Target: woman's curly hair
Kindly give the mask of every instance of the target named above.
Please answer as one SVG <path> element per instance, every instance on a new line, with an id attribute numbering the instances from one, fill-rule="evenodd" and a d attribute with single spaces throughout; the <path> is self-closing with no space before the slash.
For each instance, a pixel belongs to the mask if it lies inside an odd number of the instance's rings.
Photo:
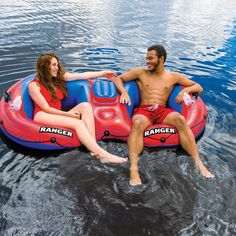
<path id="1" fill-rule="evenodd" d="M 55 53 L 46 53 L 40 55 L 37 61 L 36 78 L 44 85 L 51 95 L 53 101 L 57 100 L 56 99 L 56 95 L 55 88 L 59 88 L 62 92 L 64 96 L 67 96 L 67 91 L 65 78 L 64 77 L 65 71 L 58 57 Z M 56 58 L 56 59 L 58 63 L 58 72 L 56 77 L 51 77 L 50 70 L 50 65 L 52 58 Z"/>

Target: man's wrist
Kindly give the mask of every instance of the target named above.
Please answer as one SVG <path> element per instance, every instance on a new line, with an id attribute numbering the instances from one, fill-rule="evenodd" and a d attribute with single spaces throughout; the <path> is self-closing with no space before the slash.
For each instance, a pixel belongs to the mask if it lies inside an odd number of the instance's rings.
<path id="1" fill-rule="evenodd" d="M 124 87 L 122 90 L 121 88 L 121 92 L 122 94 L 126 93 L 127 95 L 127 91 Z"/>

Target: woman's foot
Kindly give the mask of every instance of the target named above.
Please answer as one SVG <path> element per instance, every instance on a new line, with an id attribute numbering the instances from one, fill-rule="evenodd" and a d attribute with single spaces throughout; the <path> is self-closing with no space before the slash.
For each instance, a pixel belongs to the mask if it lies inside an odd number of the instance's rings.
<path id="1" fill-rule="evenodd" d="M 99 158 L 97 153 L 93 152 L 90 152 L 90 155 L 93 157 Z"/>
<path id="2" fill-rule="evenodd" d="M 102 154 L 97 156 L 97 158 L 99 158 L 101 163 L 125 163 L 127 160 L 127 158 L 120 157 L 112 154 L 107 153 L 109 154 Z"/>

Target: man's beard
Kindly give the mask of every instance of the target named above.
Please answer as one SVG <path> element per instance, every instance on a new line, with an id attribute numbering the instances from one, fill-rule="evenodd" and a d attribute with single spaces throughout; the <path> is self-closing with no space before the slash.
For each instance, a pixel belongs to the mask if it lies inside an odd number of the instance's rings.
<path id="1" fill-rule="evenodd" d="M 158 60 L 156 64 L 155 64 L 153 69 L 150 70 L 150 72 L 155 72 L 158 68 L 160 64 L 159 57 Z"/>

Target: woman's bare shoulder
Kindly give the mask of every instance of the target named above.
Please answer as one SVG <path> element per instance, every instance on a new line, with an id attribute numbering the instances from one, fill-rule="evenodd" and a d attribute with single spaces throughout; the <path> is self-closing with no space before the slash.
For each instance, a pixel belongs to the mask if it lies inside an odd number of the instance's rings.
<path id="1" fill-rule="evenodd" d="M 35 89 L 40 89 L 40 87 L 37 80 L 32 80 L 28 85 L 28 87 L 30 90 Z"/>

